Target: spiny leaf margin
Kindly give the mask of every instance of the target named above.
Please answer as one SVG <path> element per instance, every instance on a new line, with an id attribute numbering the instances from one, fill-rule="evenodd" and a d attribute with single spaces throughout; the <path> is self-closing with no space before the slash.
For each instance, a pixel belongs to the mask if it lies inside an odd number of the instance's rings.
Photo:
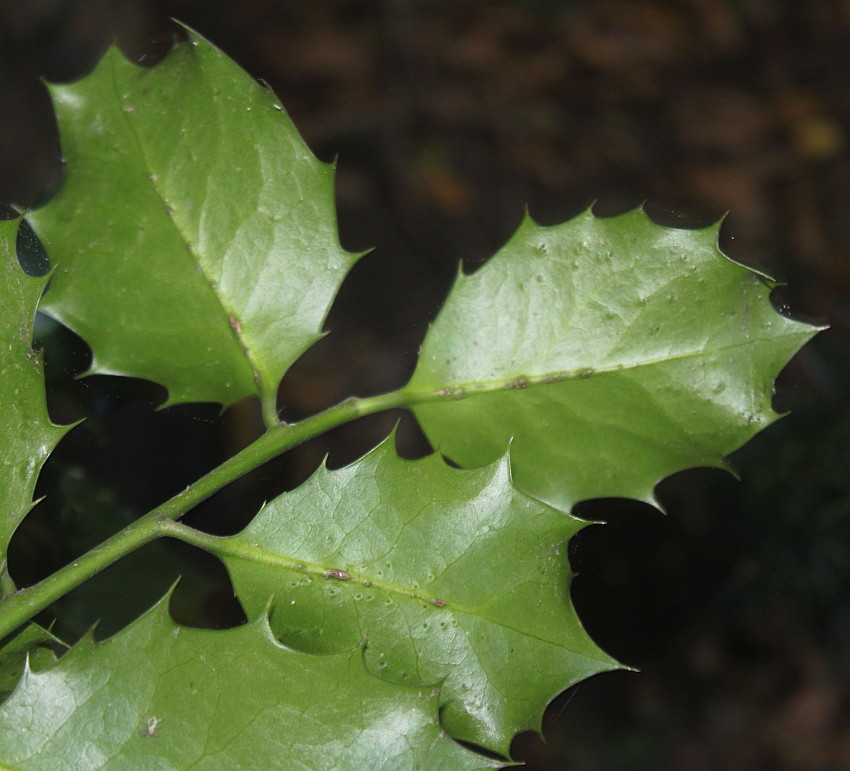
<path id="1" fill-rule="evenodd" d="M 442 721 L 451 735 L 508 755 L 512 738 L 522 730 L 539 730 L 544 709 L 555 696 L 583 678 L 620 667 L 588 638 L 570 602 L 567 543 L 586 523 L 531 498 L 512 486 L 508 457 L 482 470 L 466 471 L 451 468 L 437 455 L 409 462 L 396 455 L 392 437 L 355 463 L 333 472 L 322 466 L 304 485 L 269 502 L 240 534 L 223 540 L 219 556 L 228 568 L 238 596 L 250 616 L 272 600 L 271 626 L 286 644 L 315 653 L 344 649 L 365 638 L 367 667 L 391 682 L 442 682 Z"/>
<path id="2" fill-rule="evenodd" d="M 360 256 L 344 251 L 338 241 L 333 188 L 333 167 L 316 160 L 275 97 L 199 34 L 189 31 L 189 41 L 176 46 L 162 62 L 148 70 L 130 63 L 114 45 L 90 75 L 75 83 L 49 86 L 59 122 L 65 169 L 64 183 L 51 202 L 27 216 L 57 266 L 42 308 L 84 338 L 94 351 L 89 373 L 116 374 L 150 379 L 168 388 L 167 404 L 206 400 L 228 405 L 245 396 L 260 395 L 267 415 L 273 412 L 278 383 L 290 365 L 319 338 L 330 305 L 345 275 Z"/>
<path id="3" fill-rule="evenodd" d="M 173 769 L 247 769 L 288 767 L 349 769 L 388 768 L 482 769 L 503 767 L 455 743 L 440 728 L 437 712 L 438 688 L 413 688 L 387 683 L 366 673 L 360 647 L 331 656 L 314 656 L 289 649 L 275 640 L 264 615 L 239 628 L 215 631 L 180 627 L 169 617 L 167 597 L 129 627 L 99 644 L 87 635 L 54 666 L 41 672 L 26 671 L 16 691 L 0 709 L 0 763 L 30 771 L 67 767 L 69 757 L 88 769 L 110 769 L 167 767 Z"/>
<path id="4" fill-rule="evenodd" d="M 544 228 L 527 216 L 504 248 L 470 276 L 461 272 L 423 343 L 417 367 L 404 392 L 432 445 L 464 468 L 493 462 L 510 443 L 514 478 L 519 487 L 567 512 L 579 500 L 600 497 L 628 497 L 654 503 L 654 485 L 677 471 L 696 466 L 726 467 L 725 457 L 778 417 L 771 404 L 774 379 L 793 354 L 819 330 L 776 313 L 769 300 L 774 281 L 725 257 L 717 245 L 719 225 L 700 230 L 671 229 L 657 225 L 640 209 L 616 217 L 598 218 L 590 210 L 563 224 Z"/>
<path id="5" fill-rule="evenodd" d="M 53 424 L 48 414 L 41 354 L 32 349 L 33 328 L 37 304 L 47 281 L 47 277 L 32 277 L 25 274 L 18 262 L 16 247 L 19 220 L 0 221 L 0 381 L 0 434 L 3 438 L 3 457 L 0 471 L 0 598 L 12 588 L 6 565 L 6 555 L 11 537 L 33 505 L 33 492 L 42 465 L 69 428 Z"/>
<path id="6" fill-rule="evenodd" d="M 17 685 L 21 676 L 27 667 L 38 670 L 45 668 L 56 661 L 54 650 L 62 650 L 67 646 L 49 631 L 34 623 L 29 623 L 16 632 L 0 641 L 0 704 L 4 701 Z"/>

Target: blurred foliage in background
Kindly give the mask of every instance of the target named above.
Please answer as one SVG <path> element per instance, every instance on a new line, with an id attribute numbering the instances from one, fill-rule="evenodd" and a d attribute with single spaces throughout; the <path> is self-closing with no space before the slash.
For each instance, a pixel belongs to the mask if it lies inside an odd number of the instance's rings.
<path id="1" fill-rule="evenodd" d="M 354 271 L 331 315 L 329 336 L 288 373 L 280 392 L 285 418 L 296 419 L 354 394 L 366 395 L 398 386 L 409 376 L 422 335 L 450 285 L 460 258 L 475 267 L 496 250 L 519 223 L 525 206 L 545 225 L 566 219 L 594 202 L 597 213 L 616 214 L 643 202 L 662 224 L 696 228 L 728 213 L 721 242 L 729 255 L 790 282 L 775 302 L 833 327 L 806 348 L 779 381 L 778 406 L 793 413 L 734 456 L 742 482 L 716 471 L 687 471 L 658 488 L 668 516 L 629 501 L 596 501 L 581 505 L 578 514 L 610 523 L 587 529 L 572 545 L 575 600 L 589 630 L 605 649 L 642 671 L 597 677 L 556 700 L 543 723 L 547 741 L 520 736 L 514 750 L 533 769 L 850 770 L 850 96 L 850 2 L 846 0 L 294 0 L 29 0 L 0 3 L 0 205 L 36 206 L 60 183 L 61 167 L 55 121 L 40 79 L 71 80 L 89 71 L 112 39 L 144 66 L 159 60 L 182 33 L 168 17 L 181 18 L 274 88 L 318 157 L 338 160 L 341 241 L 349 250 L 377 247 Z M 40 481 L 46 498 L 15 538 L 12 571 L 19 584 L 36 580 L 192 481 L 249 441 L 261 429 L 254 405 L 240 404 L 221 416 L 212 405 L 152 410 L 165 394 L 151 383 L 73 378 L 87 366 L 88 350 L 70 334 L 46 320 L 40 325 L 57 422 L 88 418 L 59 448 Z M 228 625 L 242 620 L 225 576 L 213 559 L 167 542 L 153 545 L 73 594 L 50 612 L 60 633 L 75 638 L 99 617 L 98 635 L 113 633 L 182 575 L 173 610 L 182 623 Z M 329 451 L 331 467 L 349 462 L 376 444 L 401 418 L 401 452 L 413 456 L 428 450 L 412 421 L 397 413 L 364 419 L 261 469 L 204 504 L 189 520 L 221 533 L 236 530 L 264 500 L 303 481 Z M 23 233 L 20 246 L 35 271 L 41 259 L 37 244 Z M 142 581 L 146 592 L 137 597 L 126 587 Z"/>

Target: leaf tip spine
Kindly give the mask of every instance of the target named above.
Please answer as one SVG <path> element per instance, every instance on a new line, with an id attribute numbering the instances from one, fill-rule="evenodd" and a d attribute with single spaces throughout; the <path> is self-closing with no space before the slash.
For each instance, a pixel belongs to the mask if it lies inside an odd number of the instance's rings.
<path id="1" fill-rule="evenodd" d="M 598 203 L 600 199 L 596 198 L 591 201 L 589 205 L 577 215 L 577 218 L 583 218 L 600 219 L 600 217 L 595 214 L 594 209 Z"/>
<path id="2" fill-rule="evenodd" d="M 533 217 L 530 211 L 529 205 L 527 203 L 523 208 L 523 213 L 522 220 L 520 225 L 520 229 L 527 227 L 532 227 L 537 228 L 542 227 L 536 221 Z"/>

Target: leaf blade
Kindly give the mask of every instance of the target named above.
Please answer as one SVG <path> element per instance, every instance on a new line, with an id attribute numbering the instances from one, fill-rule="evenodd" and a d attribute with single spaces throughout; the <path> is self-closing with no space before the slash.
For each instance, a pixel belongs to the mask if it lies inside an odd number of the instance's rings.
<path id="1" fill-rule="evenodd" d="M 221 540 L 224 548 L 217 551 L 231 575 L 237 595 L 250 614 L 273 598 L 271 628 L 289 645 L 313 652 L 339 650 L 366 638 L 366 661 L 372 671 L 393 682 L 443 682 L 443 722 L 452 735 L 507 754 L 513 736 L 524 729 L 539 730 L 543 709 L 558 693 L 583 678 L 619 666 L 595 646 L 583 629 L 569 601 L 566 541 L 586 524 L 525 496 L 511 485 L 507 460 L 476 472 L 452 470 L 436 455 L 414 463 L 400 460 L 389 441 L 349 467 L 331 473 L 322 467 L 309 482 L 267 504 L 243 533 Z"/>
<path id="2" fill-rule="evenodd" d="M 818 330 L 775 313 L 769 301 L 770 281 L 727 258 L 716 247 L 717 228 L 691 232 L 661 228 L 639 210 L 604 220 L 587 212 L 562 225 L 541 228 L 528 217 L 505 247 L 474 274 L 460 276 L 425 339 L 414 375 L 405 389 L 412 409 L 432 444 L 464 468 L 492 462 L 510 443 L 514 477 L 519 487 L 564 510 L 587 498 L 624 496 L 654 502 L 653 490 L 658 481 L 681 469 L 704 465 L 725 467 L 724 457 L 778 417 L 771 406 L 772 386 L 779 369 Z"/>
<path id="3" fill-rule="evenodd" d="M 50 87 L 59 121 L 68 174 L 56 198 L 28 217 L 58 264 L 43 308 L 83 337 L 94 349 L 91 371 L 145 377 L 169 389 L 168 404 L 185 401 L 213 401 L 228 405 L 249 394 L 272 404 L 280 379 L 292 363 L 321 336 L 321 328 L 338 286 L 357 258 L 339 246 L 333 198 L 333 168 L 315 159 L 272 94 L 201 37 L 191 32 L 189 42 L 176 47 L 162 63 L 148 70 L 132 65 L 113 46 L 92 74 L 74 84 Z"/>
<path id="4" fill-rule="evenodd" d="M 6 553 L 13 533 L 33 505 L 33 493 L 40 469 L 53 449 L 69 428 L 53 425 L 47 411 L 41 355 L 32 349 L 32 336 L 36 307 L 47 279 L 28 277 L 19 266 L 16 254 L 17 220 L 0 221 L 0 310 L 0 433 L 3 437 L 3 458 L 0 467 L 0 571 L 6 580 Z M 6 581 L 0 582 L 0 600 Z"/>
<path id="5" fill-rule="evenodd" d="M 35 769 L 64 767 L 69 756 L 87 768 L 110 769 L 133 767 L 156 768 L 247 769 L 280 767 L 282 758 L 290 768 L 322 768 L 411 767 L 424 762 L 450 770 L 499 766 L 452 742 L 440 731 L 436 710 L 436 692 L 387 684 L 365 673 L 359 648 L 329 657 L 294 652 L 275 642 L 263 617 L 238 629 L 215 631 L 178 627 L 169 617 L 165 600 L 126 629 L 103 643 L 81 640 L 57 665 L 39 673 L 27 672 L 15 693 L 0 709 L 0 762 Z"/>

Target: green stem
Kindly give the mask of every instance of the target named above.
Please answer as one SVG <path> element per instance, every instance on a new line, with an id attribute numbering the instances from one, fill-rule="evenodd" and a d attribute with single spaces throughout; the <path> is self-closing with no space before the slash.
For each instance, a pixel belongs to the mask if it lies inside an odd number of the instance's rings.
<path id="1" fill-rule="evenodd" d="M 0 639 L 5 637 L 46 607 L 121 558 L 163 535 L 163 522 L 175 521 L 228 484 L 277 456 L 314 437 L 359 417 L 405 405 L 406 399 L 402 389 L 388 394 L 360 399 L 353 398 L 296 424 L 277 424 L 248 446 L 175 496 L 77 559 L 37 584 L 11 594 L 0 605 Z"/>

